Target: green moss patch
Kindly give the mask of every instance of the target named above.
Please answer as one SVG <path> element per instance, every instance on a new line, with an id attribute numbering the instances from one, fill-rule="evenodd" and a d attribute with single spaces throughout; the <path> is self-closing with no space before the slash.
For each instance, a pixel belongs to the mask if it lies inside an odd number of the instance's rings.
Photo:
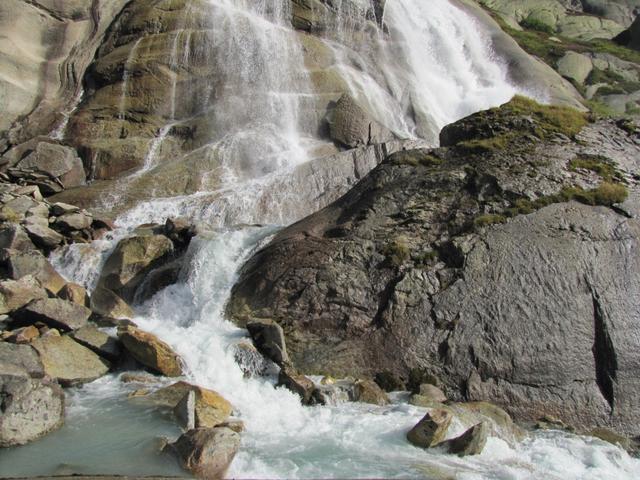
<path id="1" fill-rule="evenodd" d="M 621 175 L 612 163 L 605 157 L 594 155 L 582 155 L 572 159 L 569 163 L 569 170 L 574 171 L 578 171 L 582 169 L 591 171 L 597 174 L 604 180 L 610 182 L 614 180 L 619 181 L 621 180 Z"/>

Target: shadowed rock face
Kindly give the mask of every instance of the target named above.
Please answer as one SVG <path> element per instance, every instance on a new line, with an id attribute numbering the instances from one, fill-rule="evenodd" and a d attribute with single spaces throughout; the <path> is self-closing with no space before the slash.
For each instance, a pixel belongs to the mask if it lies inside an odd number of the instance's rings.
<path id="1" fill-rule="evenodd" d="M 519 419 L 534 419 L 548 413 L 579 427 L 607 425 L 637 436 L 640 415 L 637 370 L 640 364 L 637 340 L 640 329 L 638 290 L 640 223 L 627 215 L 637 211 L 635 182 L 627 174 L 637 168 L 638 139 L 606 121 L 586 126 L 575 142 L 560 133 L 535 137 L 537 122 L 533 115 L 492 115 L 492 127 L 498 134 L 506 123 L 520 133 L 501 146 L 495 137 L 474 145 L 474 122 L 482 113 L 458 123 L 457 132 L 468 132 L 450 148 L 400 152 L 391 156 L 336 203 L 282 231 L 268 246 L 254 255 L 243 268 L 228 310 L 241 323 L 253 318 L 273 318 L 283 327 L 292 362 L 304 373 L 363 376 L 389 370 L 406 379 L 413 368 L 423 369 L 441 379 L 448 397 L 455 400 L 488 400 L 504 406 Z M 628 179 L 631 195 L 619 210 L 573 202 L 555 203 L 540 209 L 519 208 L 577 185 L 588 191 L 603 181 L 591 171 L 569 167 L 576 156 L 599 152 L 608 157 Z M 508 215 L 518 215 L 502 225 Z"/>

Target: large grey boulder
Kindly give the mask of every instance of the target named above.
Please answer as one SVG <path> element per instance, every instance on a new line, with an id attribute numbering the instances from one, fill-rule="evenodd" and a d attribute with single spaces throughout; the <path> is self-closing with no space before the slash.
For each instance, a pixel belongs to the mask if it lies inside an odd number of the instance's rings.
<path id="1" fill-rule="evenodd" d="M 371 116 L 360 106 L 354 98 L 347 94 L 343 94 L 340 98 L 331 112 L 329 122 L 331 139 L 346 147 L 354 148 L 374 144 L 384 143 L 394 139 L 393 134 L 387 129 L 371 118 Z"/>
<path id="2" fill-rule="evenodd" d="M 49 381 L 30 378 L 26 372 L 18 368 L 4 368 L 0 361 L 0 395 L 2 399 L 0 421 L 0 447 L 8 447 L 22 445 L 39 438 L 62 425 L 64 420 L 64 409 L 65 405 L 64 394 L 58 385 Z"/>
<path id="3" fill-rule="evenodd" d="M 52 266 L 44 255 L 37 250 L 25 251 L 21 251 L 9 249 L 0 250 L 0 265 L 4 266 L 7 276 L 12 279 L 17 280 L 29 275 L 33 276 L 40 284 L 44 288 L 49 292 L 55 295 L 68 283 Z"/>
<path id="4" fill-rule="evenodd" d="M 86 177 L 82 162 L 73 148 L 46 142 L 41 142 L 34 148 L 36 149 L 17 163 L 17 168 L 29 171 L 44 173 L 53 178 L 58 180 L 63 188 L 69 188 L 79 186 L 85 183 Z"/>
<path id="5" fill-rule="evenodd" d="M 246 318 L 278 318 L 286 334 L 287 350 L 294 365 L 306 374 L 370 377 L 387 370 L 406 380 L 416 367 L 440 379 L 449 400 L 486 400 L 503 407 L 518 420 L 535 420 L 547 413 L 579 428 L 606 426 L 631 434 L 639 434 L 640 402 L 638 385 L 640 292 L 640 222 L 631 216 L 638 212 L 637 187 L 631 177 L 638 167 L 640 150 L 634 138 L 607 120 L 585 127 L 575 141 L 560 135 L 536 138 L 537 116 L 525 114 L 492 119 L 490 126 L 496 136 L 459 138 L 450 148 L 395 153 L 337 202 L 281 232 L 243 267 L 229 303 L 229 313 L 241 322 Z M 622 204 L 610 208 L 563 201 L 577 184 L 585 190 L 584 202 L 590 202 L 589 191 L 602 183 L 602 178 L 588 170 L 577 172 L 567 167 L 574 158 L 589 154 L 605 155 L 629 180 L 630 198 Z M 462 121 L 458 132 L 473 132 L 474 119 L 487 118 L 485 111 Z M 501 147 L 499 134 L 522 130 Z M 625 200 L 623 195 L 608 204 Z M 505 120 L 512 130 L 503 130 Z"/>
<path id="6" fill-rule="evenodd" d="M 4 314 L 12 312 L 24 306 L 37 299 L 45 299 L 48 297 L 47 293 L 41 286 L 37 280 L 32 275 L 27 275 L 17 280 L 6 280 L 0 281 L 0 314 Z"/>
<path id="7" fill-rule="evenodd" d="M 225 427 L 212 428 L 214 429 L 200 428 L 191 430 L 182 435 L 175 443 L 169 445 L 167 449 L 175 454 L 182 466 L 196 477 L 203 479 L 223 479 L 240 446 L 240 436 L 237 432 Z"/>

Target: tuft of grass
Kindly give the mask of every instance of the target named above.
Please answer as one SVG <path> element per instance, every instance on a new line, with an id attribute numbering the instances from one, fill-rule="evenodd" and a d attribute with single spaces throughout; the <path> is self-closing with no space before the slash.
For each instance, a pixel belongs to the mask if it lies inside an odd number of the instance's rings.
<path id="1" fill-rule="evenodd" d="M 405 263 L 410 257 L 410 249 L 405 238 L 399 237 L 384 246 L 381 253 L 385 256 L 387 261 L 392 265 L 398 267 Z"/>
<path id="2" fill-rule="evenodd" d="M 474 219 L 474 226 L 479 228 L 495 224 L 504 223 L 506 222 L 507 218 L 506 216 L 499 214 L 484 214 L 479 216 Z"/>
<path id="3" fill-rule="evenodd" d="M 393 157 L 395 165 L 403 165 L 433 167 L 443 164 L 443 160 L 431 154 L 426 153 L 419 150 L 402 151 Z"/>
<path id="4" fill-rule="evenodd" d="M 489 153 L 505 149 L 513 138 L 515 134 L 502 134 L 490 138 L 469 140 L 460 142 L 458 145 L 467 150 L 474 152 L 485 152 Z"/>
<path id="5" fill-rule="evenodd" d="M 574 137 L 588 122 L 587 115 L 582 112 L 566 106 L 546 105 L 540 104 L 534 100 L 517 94 L 510 102 L 505 105 L 506 109 L 514 114 L 521 115 L 532 115 L 539 124 L 538 135 L 544 138 L 550 134 L 559 133 L 563 134 L 569 137 Z"/>
<path id="6" fill-rule="evenodd" d="M 611 182 L 613 179 L 620 180 L 620 175 L 616 168 L 611 164 L 607 158 L 595 155 L 583 155 L 572 159 L 569 163 L 569 170 L 576 171 L 579 169 L 583 169 L 591 171 L 599 175 L 603 180 Z"/>

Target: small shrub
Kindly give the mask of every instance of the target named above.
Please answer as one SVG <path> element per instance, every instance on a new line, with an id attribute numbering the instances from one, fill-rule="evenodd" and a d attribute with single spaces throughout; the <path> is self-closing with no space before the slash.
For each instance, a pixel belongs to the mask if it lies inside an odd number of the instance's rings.
<path id="1" fill-rule="evenodd" d="M 386 258 L 389 263 L 394 266 L 400 266 L 408 260 L 410 256 L 410 250 L 404 238 L 398 238 L 393 241 L 385 245 L 382 250 L 382 253 Z"/>
<path id="2" fill-rule="evenodd" d="M 496 214 L 484 214 L 475 218 L 474 225 L 478 228 L 500 223 L 505 223 L 507 219 L 504 215 Z"/>
<path id="3" fill-rule="evenodd" d="M 597 205 L 601 205 L 610 206 L 614 204 L 624 202 L 628 196 L 628 192 L 625 186 L 619 183 L 603 182 L 594 191 L 594 198 Z"/>
<path id="4" fill-rule="evenodd" d="M 555 33 L 554 28 L 551 26 L 535 18 L 529 17 L 520 22 L 520 26 L 528 30 L 532 30 L 549 34 Z"/>

